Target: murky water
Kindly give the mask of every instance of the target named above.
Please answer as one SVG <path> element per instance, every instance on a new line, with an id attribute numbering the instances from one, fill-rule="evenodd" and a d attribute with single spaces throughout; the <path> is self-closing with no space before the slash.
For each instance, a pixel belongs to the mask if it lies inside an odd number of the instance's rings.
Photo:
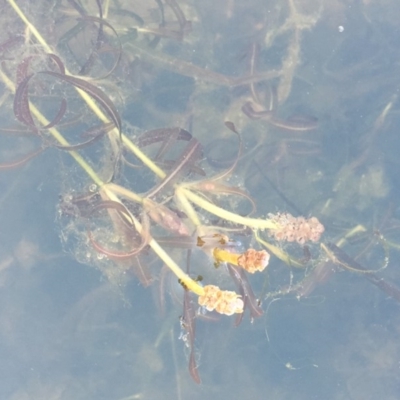
<path id="1" fill-rule="evenodd" d="M 398 97 L 399 29 L 400 7 L 396 1 L 291 0 L 155 1 L 68 1 L 36 2 L 5 0 L 0 7 L 2 14 L 0 88 L 0 227 L 0 397 L 6 399 L 294 399 L 397 399 L 400 395 L 398 334 L 400 330 L 398 255 L 400 249 Z M 241 294 L 246 313 L 229 316 L 207 311 L 196 303 L 208 284 Z M 270 264 L 263 272 L 249 273 L 226 267 L 223 259 L 251 248 L 271 252 Z M 296 220 L 305 233 L 280 233 L 272 221 L 292 218 L 281 212 L 308 219 Z M 307 239 L 313 216 L 326 228 L 321 238 Z"/>

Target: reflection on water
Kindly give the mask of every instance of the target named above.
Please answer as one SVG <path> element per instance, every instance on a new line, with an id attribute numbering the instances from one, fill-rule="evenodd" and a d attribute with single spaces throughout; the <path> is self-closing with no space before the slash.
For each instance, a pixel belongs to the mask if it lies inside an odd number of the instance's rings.
<path id="1" fill-rule="evenodd" d="M 2 227 L 0 247 L 0 397 L 6 399 L 244 399 L 397 399 L 400 395 L 398 334 L 400 330 L 398 255 L 400 248 L 398 94 L 399 32 L 400 5 L 395 0 L 301 0 L 201 1 L 172 0 L 27 2 L 8 0 L 1 6 L 3 30 L 0 34 L 0 131 L 0 223 Z M 209 284 L 240 294 L 221 313 L 232 314 L 244 305 L 246 314 L 218 315 L 221 306 L 197 306 Z M 251 248 L 271 252 L 270 264 L 263 272 L 245 273 L 240 257 Z M 266 263 L 265 253 L 259 252 L 252 266 Z M 326 226 L 322 239 L 319 220 Z"/>

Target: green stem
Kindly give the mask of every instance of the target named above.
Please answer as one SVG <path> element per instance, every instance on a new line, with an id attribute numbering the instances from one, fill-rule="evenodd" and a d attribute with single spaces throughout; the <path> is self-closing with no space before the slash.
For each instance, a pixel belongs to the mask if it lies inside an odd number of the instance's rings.
<path id="1" fill-rule="evenodd" d="M 104 190 L 110 191 L 134 202 L 141 204 L 143 203 L 143 198 L 130 190 L 126 188 L 116 184 L 112 183 L 108 183 L 103 186 Z"/>
<path id="2" fill-rule="evenodd" d="M 151 238 L 149 245 L 157 255 L 172 271 L 186 288 L 199 295 L 204 295 L 204 289 L 197 282 L 192 279 L 185 273 L 181 269 L 155 240 Z M 108 197 L 112 200 L 120 202 L 119 198 L 108 188 L 88 163 L 84 160 L 80 154 L 74 151 L 68 152 L 89 176 L 101 189 L 105 191 Z M 38 31 L 29 21 L 25 15 L 15 2 L 14 0 L 7 0 L 8 2 L 43 47 L 46 52 L 50 53 L 53 51 Z M 157 174 L 161 179 L 167 175 L 143 153 L 127 137 L 123 136 L 123 140 L 125 144 L 138 157 L 142 160 L 147 167 Z M 104 122 L 109 122 L 107 118 L 91 97 L 81 90 L 77 89 L 78 92 L 95 114 Z M 40 112 L 38 108 L 31 103 L 28 104 L 32 113 L 45 127 L 49 122 L 46 117 Z M 61 144 L 65 146 L 70 146 L 68 142 L 57 129 L 53 127 L 48 130 L 55 139 Z M 0 76 L 3 81 L 10 90 L 15 93 L 16 88 L 14 84 L 0 68 Z M 136 219 L 135 224 L 140 232 L 142 228 L 139 222 Z M 129 196 L 134 196 L 135 200 L 140 198 L 131 191 Z"/>
<path id="3" fill-rule="evenodd" d="M 163 171 L 147 156 L 135 145 L 131 142 L 129 138 L 122 134 L 122 139 L 126 147 L 130 150 L 151 170 L 162 179 L 166 176 L 165 172 Z M 43 46 L 44 50 L 48 53 L 54 53 L 54 51 L 47 43 L 43 37 L 33 24 L 28 19 L 14 0 L 7 0 L 10 5 L 25 24 L 39 43 Z M 78 88 L 75 88 L 76 90 L 89 107 L 101 121 L 108 123 L 110 122 L 108 118 L 91 97 L 85 92 Z M 119 135 L 119 131 L 115 128 L 110 134 Z M 65 72 L 67 75 L 71 75 L 67 68 L 65 68 Z"/>
<path id="4" fill-rule="evenodd" d="M 270 229 L 272 230 L 277 228 L 277 224 L 273 221 L 268 219 L 260 219 L 244 217 L 224 209 L 213 204 L 204 199 L 198 195 L 189 190 L 179 186 L 176 190 L 178 197 L 185 197 L 193 203 L 210 213 L 219 217 L 220 218 L 230 222 L 242 225 L 249 227 L 253 229 L 260 229 L 258 230 Z"/>

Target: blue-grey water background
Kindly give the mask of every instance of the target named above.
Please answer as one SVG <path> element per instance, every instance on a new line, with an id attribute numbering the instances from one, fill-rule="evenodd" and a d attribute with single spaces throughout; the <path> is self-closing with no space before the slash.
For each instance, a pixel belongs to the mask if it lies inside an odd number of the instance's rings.
<path id="1" fill-rule="evenodd" d="M 181 338 L 182 292 L 171 276 L 161 291 L 158 278 L 152 287 L 144 288 L 133 275 L 116 281 L 105 278 L 101 256 L 96 264 L 88 253 L 85 227 L 76 227 L 60 214 L 60 198 L 87 189 L 91 184 L 66 153 L 51 147 L 42 154 L 18 168 L 0 170 L 0 398 L 13 400 L 50 399 L 70 400 L 197 399 L 400 399 L 400 328 L 399 303 L 366 279 L 365 274 L 340 268 L 305 297 L 278 295 L 268 299 L 268 293 L 299 281 L 305 274 L 272 257 L 267 273 L 250 277 L 256 294 L 262 296 L 263 316 L 251 322 L 248 314 L 237 328 L 232 317 L 220 317 L 209 321 L 197 320 L 196 353 L 202 384 L 194 383 L 188 371 L 188 353 Z M 219 173 L 214 159 L 234 158 L 238 140 L 224 127 L 224 121 L 233 121 L 243 140 L 243 155 L 229 183 L 247 190 L 257 204 L 257 218 L 281 211 L 318 217 L 325 225 L 324 242 L 337 241 L 357 226 L 360 233 L 346 240 L 345 250 L 369 270 L 379 270 L 378 276 L 399 287 L 400 212 L 399 109 L 400 6 L 396 0 L 265 0 L 177 1 L 192 28 L 181 40 L 169 37 L 151 41 L 144 27 L 156 27 L 161 3 L 167 19 L 176 20 L 171 11 L 175 1 L 100 2 L 109 8 L 108 20 L 120 35 L 125 55 L 113 73 L 116 78 L 98 82 L 116 104 L 122 116 L 124 131 L 135 134 L 159 127 L 180 126 L 190 131 L 206 147 L 204 167 L 209 174 Z M 248 84 L 236 85 L 220 81 L 222 76 L 237 77 L 249 75 L 253 48 L 258 54 L 254 73 L 285 69 L 286 87 L 279 78 L 257 83 L 259 92 L 278 91 L 278 95 L 287 97 L 277 109 L 280 118 L 290 121 L 290 116 L 302 116 L 307 122 L 318 120 L 318 127 L 311 131 L 283 130 L 262 119 L 250 120 L 240 109 L 251 96 Z M 65 37 L 50 26 L 77 12 L 71 1 L 34 2 L 16 1 L 46 40 L 59 40 L 59 56 L 74 54 L 79 62 L 79 44 Z M 0 3 L 4 25 L 1 43 L 17 35 L 24 36 L 25 57 L 40 51 L 7 0 Z M 35 139 L 26 136 L 16 138 L 5 131 L 0 151 L 2 162 L 9 162 L 32 150 Z M 1 126 L 17 126 L 13 113 L 13 96 L 2 83 Z M 214 270 L 213 262 L 195 249 L 192 255 L 193 269 Z M 148 181 L 150 173 L 135 177 L 135 170 L 129 170 L 129 179 L 139 188 Z M 99 16 L 95 2 L 76 2 L 91 15 Z M 327 258 L 317 243 L 309 248 L 315 260 Z M 171 255 L 184 266 L 186 261 L 180 250 L 171 249 Z M 93 166 L 107 149 L 93 149 Z M 302 258 L 302 250 L 293 246 L 284 248 Z M 143 29 L 136 35 L 129 24 L 132 20 Z M 73 91 L 68 91 L 69 107 L 74 108 Z M 116 11 L 129 9 L 131 21 Z M 11 63 L 13 49 L 1 57 Z M 12 77 L 16 72 L 8 67 L 2 71 Z M 249 237 L 236 237 L 246 245 Z M 389 264 L 380 271 L 388 254 Z M 248 206 L 242 202 L 243 212 L 248 212 Z"/>

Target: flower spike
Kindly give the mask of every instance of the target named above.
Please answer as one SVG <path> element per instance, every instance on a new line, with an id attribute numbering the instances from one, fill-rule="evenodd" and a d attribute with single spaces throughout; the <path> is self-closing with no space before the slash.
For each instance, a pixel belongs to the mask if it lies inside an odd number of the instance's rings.
<path id="1" fill-rule="evenodd" d="M 232 291 L 221 290 L 218 286 L 212 285 L 208 285 L 204 287 L 204 295 L 199 296 L 198 303 L 209 311 L 216 311 L 221 314 L 224 314 L 229 316 L 235 313 L 243 313 L 244 303 L 238 294 Z"/>

